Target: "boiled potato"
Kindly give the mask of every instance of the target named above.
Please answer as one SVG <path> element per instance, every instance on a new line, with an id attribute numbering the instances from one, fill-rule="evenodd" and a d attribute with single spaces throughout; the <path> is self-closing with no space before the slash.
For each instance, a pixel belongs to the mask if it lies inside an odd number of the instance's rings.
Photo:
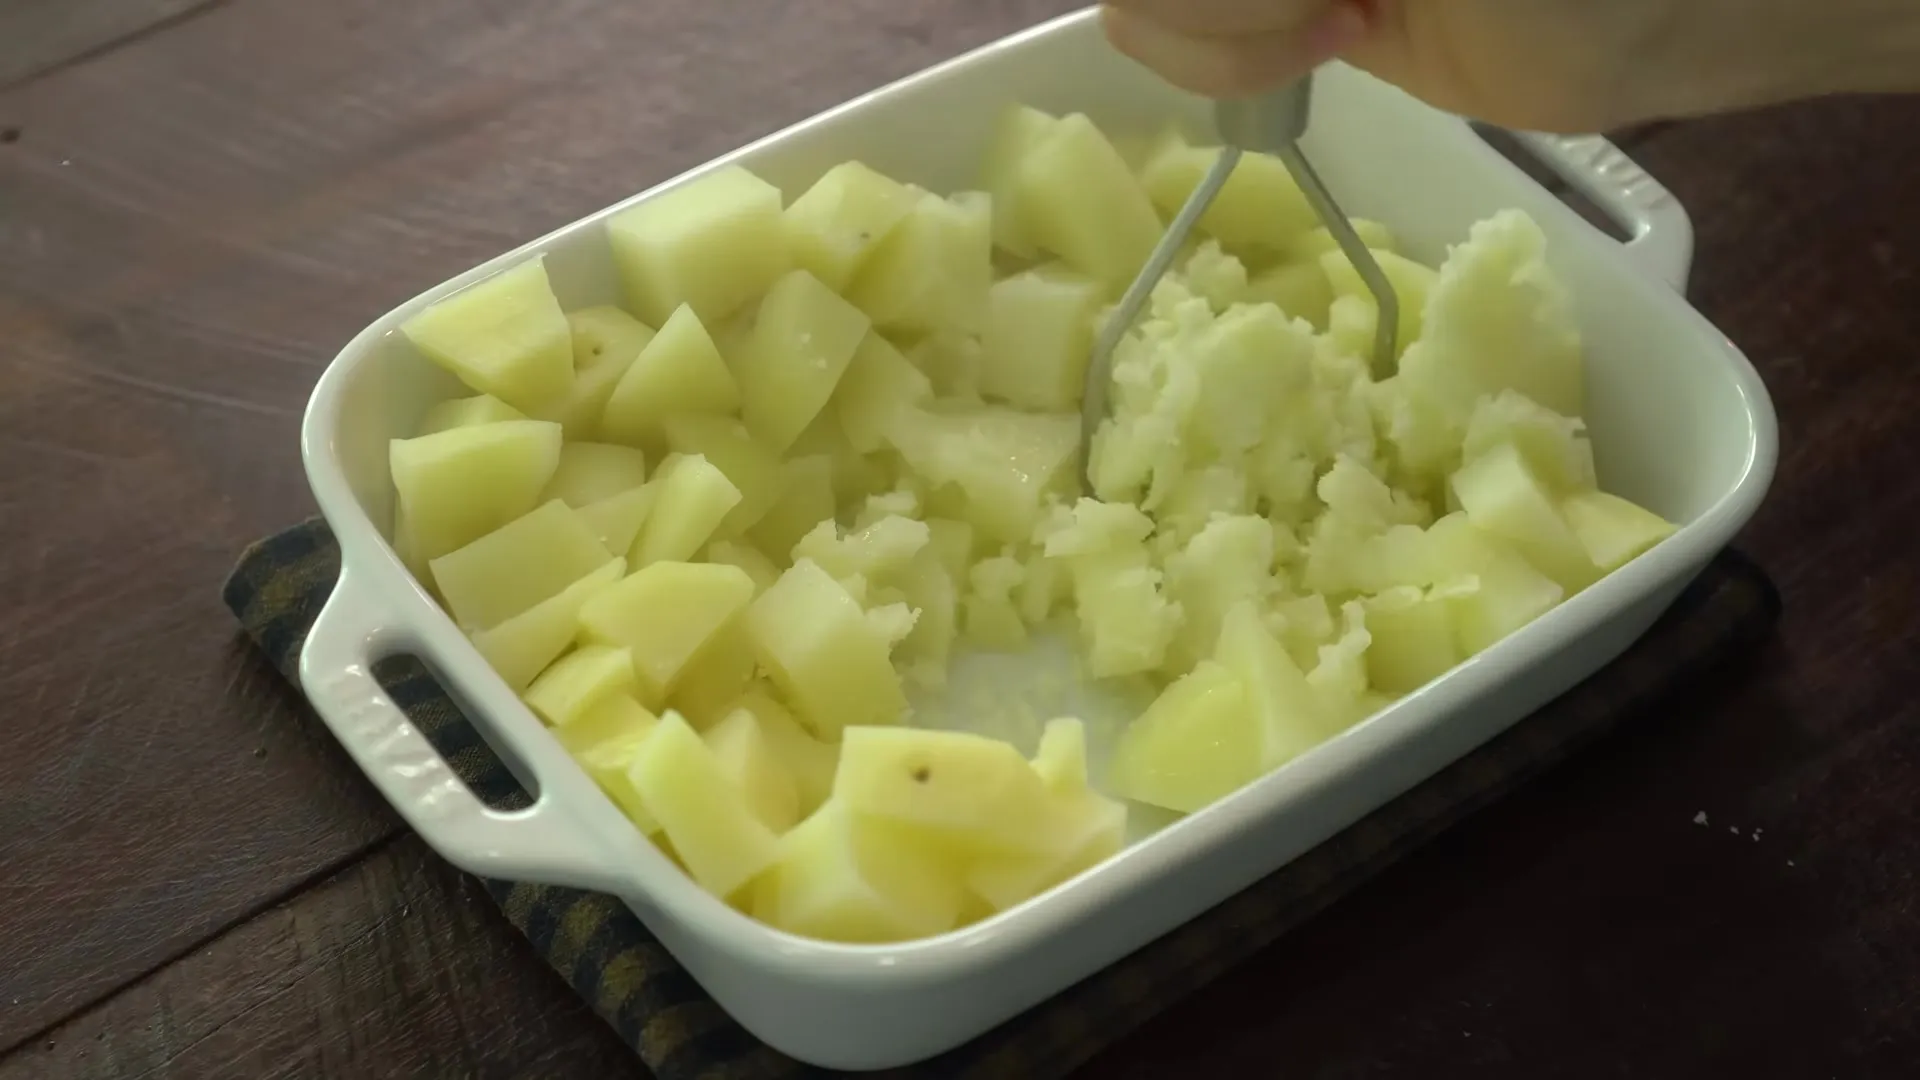
<path id="1" fill-rule="evenodd" d="M 894 727 L 848 727 L 843 735 L 832 797 L 851 810 L 922 830 L 958 852 L 1048 854 L 1058 850 L 1058 836 L 1037 827 L 1048 793 L 1037 772 L 1009 743 L 969 733 Z"/>
<path id="2" fill-rule="evenodd" d="M 876 249 L 888 239 L 897 225 L 911 212 L 919 197 L 913 190 L 854 160 L 831 168 L 808 191 L 793 202 L 785 212 L 786 239 L 798 267 L 809 272 L 831 290 L 844 290 Z"/>
<path id="3" fill-rule="evenodd" d="M 596 536 L 609 552 L 628 553 L 651 512 L 654 503 L 661 489 L 661 485 L 650 482 L 590 503 L 580 508 L 579 515 L 593 529 Z"/>
<path id="4" fill-rule="evenodd" d="M 906 706 L 899 679 L 890 662 L 887 642 L 866 619 L 863 608 L 842 584 L 812 561 L 802 559 L 785 572 L 779 582 L 755 599 L 745 616 L 757 658 L 811 729 L 822 738 L 837 740 L 842 730 L 854 726 L 898 723 Z"/>
<path id="5" fill-rule="evenodd" d="M 634 786 L 630 771 L 639 748 L 658 725 L 660 719 L 627 694 L 615 694 L 602 698 L 568 726 L 555 729 L 556 737 L 587 773 L 643 834 L 652 836 L 661 832 L 659 823 L 646 808 Z"/>
<path id="6" fill-rule="evenodd" d="M 1009 105 L 998 119 L 983 169 L 983 186 L 991 198 L 993 210 L 992 239 L 998 247 L 1019 258 L 1030 259 L 1038 254 L 1034 228 L 1029 219 L 1029 211 L 1022 197 L 1021 171 L 1025 162 L 1039 145 L 1051 135 L 1057 122 L 1054 117 L 1026 106 Z"/>
<path id="7" fill-rule="evenodd" d="M 720 897 L 730 897 L 774 862 L 779 852 L 779 838 L 755 813 L 746 794 L 711 748 L 677 713 L 667 712 L 640 745 L 627 772 L 643 806 L 663 832 L 691 876 L 706 890 Z"/>
<path id="8" fill-rule="evenodd" d="M 600 437 L 605 407 L 615 389 L 643 347 L 653 337 L 653 330 L 615 307 L 605 306 L 570 313 L 568 318 L 572 336 L 575 373 L 571 388 L 564 396 L 536 411 L 536 418 L 560 422 L 568 440 L 590 440 Z"/>
<path id="9" fill-rule="evenodd" d="M 1071 411 L 1079 405 L 1103 294 L 1101 283 L 1060 270 L 1022 272 L 995 283 L 989 291 L 978 381 L 980 393 L 1023 409 L 1038 411 Z"/>
<path id="10" fill-rule="evenodd" d="M 660 561 L 681 561 L 693 556 L 717 532 L 730 513 L 742 502 L 742 492 L 706 457 L 676 455 L 666 460 L 654 482 L 660 488 L 635 540 L 629 559 L 638 568 Z"/>
<path id="11" fill-rule="evenodd" d="M 617 557 L 550 598 L 492 628 L 471 636 L 477 651 L 513 690 L 522 693 L 545 668 L 564 652 L 573 641 L 579 629 L 578 614 L 587 601 L 622 579 L 626 569 L 626 559 Z"/>
<path id="12" fill-rule="evenodd" d="M 1586 491 L 1571 495 L 1560 505 L 1561 513 L 1593 564 L 1603 572 L 1611 572 L 1647 551 L 1677 531 L 1676 526 L 1655 514 L 1617 496 L 1597 491 Z"/>
<path id="13" fill-rule="evenodd" d="M 620 445 L 573 441 L 562 444 L 557 467 L 542 496 L 543 500 L 559 500 L 577 510 L 643 485 L 647 479 L 646 455 L 640 450 Z"/>
<path id="14" fill-rule="evenodd" d="M 853 450 L 864 455 L 886 446 L 886 432 L 905 411 L 933 398 L 933 386 L 929 378 L 882 335 L 868 333 L 854 353 L 833 397 L 833 413 Z"/>
<path id="15" fill-rule="evenodd" d="M 995 407 L 972 407 L 937 413 L 918 411 L 903 414 L 889 433 L 889 440 L 912 470 L 931 485 L 952 484 L 965 495 L 965 514 L 969 523 L 984 536 L 1003 543 L 1021 543 L 1030 538 L 1043 513 L 1045 496 L 1058 486 L 1070 482 L 1079 442 L 1079 421 L 1075 415 L 1038 415 Z"/>
<path id="16" fill-rule="evenodd" d="M 1339 242 L 1327 227 L 1321 225 L 1301 234 L 1286 246 L 1290 260 L 1317 262 L 1323 255 L 1340 250 Z M 1381 222 L 1363 218 L 1351 218 L 1350 223 L 1365 245 L 1372 251 L 1398 253 L 1398 244 L 1392 229 Z"/>
<path id="17" fill-rule="evenodd" d="M 491 395 L 483 394 L 439 402 L 428 409 L 420 424 L 418 434 L 424 436 L 451 429 L 512 420 L 525 420 L 527 416 Z"/>
<path id="18" fill-rule="evenodd" d="M 769 693 L 751 689 L 736 700 L 731 711 L 751 714 L 774 756 L 793 778 L 800 816 L 810 815 L 828 799 L 838 763 L 838 748 L 815 738 Z"/>
<path id="19" fill-rule="evenodd" d="M 607 698 L 628 693 L 636 686 L 632 658 L 629 650 L 604 646 L 586 645 L 566 654 L 535 679 L 523 698 L 540 719 L 553 726 L 565 727 L 578 721 Z"/>
<path id="20" fill-rule="evenodd" d="M 1318 216 L 1279 158 L 1254 152 L 1243 156 L 1223 188 L 1200 220 L 1200 229 L 1231 248 L 1282 252 L 1319 223 Z M 1219 148 L 1190 146 L 1174 134 L 1164 138 L 1152 152 L 1142 170 L 1142 181 L 1155 206 L 1170 217 L 1178 212 L 1214 164 Z"/>
<path id="21" fill-rule="evenodd" d="M 787 271 L 792 263 L 784 233 L 781 191 L 737 164 L 716 169 L 611 217 L 606 227 L 613 255 L 625 285 L 629 308 L 645 322 L 660 327 L 684 304 L 700 321 L 710 325 L 733 314 Z"/>
<path id="22" fill-rule="evenodd" d="M 995 911 L 1005 911 L 1093 867 L 1119 851 L 1124 843 L 1127 818 L 1126 805 L 1083 790 L 1071 795 L 1052 797 L 1040 815 L 1049 820 L 1046 832 L 1068 838 L 1057 852 L 1037 855 L 1008 855 L 978 859 L 969 866 L 963 880 L 968 890 Z"/>
<path id="23" fill-rule="evenodd" d="M 752 910 L 756 918 L 792 933 L 833 941 L 866 944 L 897 942 L 938 935 L 959 924 L 963 892 L 956 869 L 930 850 L 918 834 L 888 821 L 876 820 L 831 801 L 781 839 L 775 865 L 755 887 Z"/>
<path id="24" fill-rule="evenodd" d="M 690 414 L 731 414 L 739 409 L 742 392 L 704 325 L 691 307 L 685 304 L 675 309 L 660 330 L 637 354 L 607 398 L 600 425 L 605 437 L 637 446 L 658 440 L 665 420 Z"/>
<path id="25" fill-rule="evenodd" d="M 752 434 L 743 422 L 730 418 L 694 414 L 673 417 L 664 423 L 668 447 L 678 455 L 702 458 L 720 471 L 741 496 L 714 531 L 723 537 L 738 537 L 760 521 L 780 498 L 782 464 L 777 455 Z"/>
<path id="26" fill-rule="evenodd" d="M 755 657 L 742 620 L 736 617 L 723 626 L 683 669 L 676 683 L 669 704 L 698 729 L 707 730 L 724 718 L 753 681 L 756 669 Z"/>
<path id="27" fill-rule="evenodd" d="M 729 712 L 724 719 L 704 732 L 703 737 L 719 762 L 723 771 L 744 794 L 748 806 L 764 825 L 777 834 L 786 832 L 800 820 L 797 780 L 781 760 L 755 714 L 743 708 Z"/>
<path id="28" fill-rule="evenodd" d="M 1127 286 L 1161 238 L 1162 224 L 1153 202 L 1113 145 L 1085 115 L 1075 113 L 1062 118 L 1021 158 L 1015 191 L 1036 246 L 1061 258 L 1072 268 L 1100 282 L 1115 296 Z"/>
<path id="29" fill-rule="evenodd" d="M 708 545 L 703 561 L 736 566 L 746 572 L 753 582 L 757 593 L 771 586 L 779 577 L 780 569 L 767 555 L 749 543 L 736 540 L 716 540 Z"/>
<path id="30" fill-rule="evenodd" d="M 389 452 L 391 474 L 415 556 L 430 561 L 462 547 L 534 509 L 558 465 L 562 435 L 558 424 L 526 420 L 455 428 L 425 436 L 391 442 Z"/>
<path id="31" fill-rule="evenodd" d="M 748 532 L 756 545 L 780 565 L 791 565 L 791 553 L 800 540 L 822 522 L 831 520 L 835 516 L 834 461 L 829 455 L 808 455 L 791 458 L 782 465 L 776 502 Z"/>
<path id="32" fill-rule="evenodd" d="M 1235 791 L 1262 774 L 1266 752 L 1264 731 L 1248 700 L 1245 686 L 1224 665 L 1204 660 L 1194 670 L 1171 685 L 1138 720 L 1129 726 L 1115 749 L 1112 770 L 1114 791 L 1128 799 L 1183 813 L 1194 812 Z"/>
<path id="33" fill-rule="evenodd" d="M 555 595 L 574 582 L 613 558 L 581 515 L 556 499 L 455 551 L 431 561 L 430 565 L 437 590 L 458 624 L 469 630 L 485 630 Z"/>
<path id="34" fill-rule="evenodd" d="M 902 219 L 846 288 L 846 297 L 884 331 L 920 334 L 942 331 L 977 332 L 983 324 L 988 288 L 992 280 L 990 203 L 986 196 L 944 198 L 921 191 L 911 211 Z"/>
<path id="35" fill-rule="evenodd" d="M 1452 478 L 1451 490 L 1473 525 L 1512 544 L 1531 563 L 1556 581 L 1569 594 L 1579 592 L 1602 574 L 1559 511 L 1552 496 L 1513 443 L 1501 443 L 1459 470 Z"/>
<path id="36" fill-rule="evenodd" d="M 778 281 L 762 300 L 750 337 L 734 367 L 742 383 L 742 416 L 755 435 L 775 453 L 784 453 L 821 413 L 871 325 L 867 315 L 828 288 L 806 270 L 795 270 Z"/>
<path id="37" fill-rule="evenodd" d="M 406 321 L 400 331 L 429 359 L 454 374 L 472 388 L 528 413 L 562 399 L 574 380 L 572 337 L 567 319 L 550 286 L 543 257 L 536 257 L 449 296 Z"/>
<path id="38" fill-rule="evenodd" d="M 753 598 L 753 584 L 746 574 L 735 567 L 660 561 L 640 568 L 623 580 L 597 593 L 581 607 L 578 617 L 582 640 L 629 649 L 643 703 L 664 701 L 687 666 Z"/>

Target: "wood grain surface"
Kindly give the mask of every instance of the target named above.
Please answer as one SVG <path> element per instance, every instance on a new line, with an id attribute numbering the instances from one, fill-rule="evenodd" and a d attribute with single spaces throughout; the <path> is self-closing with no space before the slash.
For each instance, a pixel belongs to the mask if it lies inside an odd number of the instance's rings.
<path id="1" fill-rule="evenodd" d="M 217 0 L 7 0 L 0 4 L 0 87 L 4 87 L 165 29 Z"/>
<path id="2" fill-rule="evenodd" d="M 237 640 L 216 588 L 242 544 L 310 511 L 295 447 L 300 404 L 331 352 L 387 305 L 498 251 L 826 105 L 1073 5 L 1053 0 L 759 6 L 744 0 L 560 0 L 535 6 L 499 0 L 231 0 L 117 47 L 21 48 L 7 21 L 42 8 L 29 0 L 0 9 L 0 72 L 46 73 L 0 92 L 0 1048 L 0 1077 L 623 1076 L 638 1067 L 466 882 L 409 838 L 291 692 Z M 1294 1074 L 1325 1077 L 1910 1076 L 1920 1071 L 1920 715 L 1907 690 L 1920 664 L 1920 476 L 1914 472 L 1920 399 L 1920 105 L 1839 101 L 1659 130 L 1635 151 L 1692 209 L 1701 236 L 1693 299 L 1756 361 L 1780 407 L 1784 451 L 1774 496 L 1745 539 L 1786 593 L 1787 619 L 1769 651 L 1448 837 L 1093 1063 L 1087 1076 Z M 167 8 L 167 3 L 69 6 L 78 20 Z"/>

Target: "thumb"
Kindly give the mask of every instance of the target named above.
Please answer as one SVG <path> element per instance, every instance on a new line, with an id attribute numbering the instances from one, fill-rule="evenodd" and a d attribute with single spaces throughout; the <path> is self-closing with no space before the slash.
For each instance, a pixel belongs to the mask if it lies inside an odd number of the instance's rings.
<path id="1" fill-rule="evenodd" d="M 1329 7 L 1299 27 L 1216 36 L 1178 33 L 1134 12 L 1111 5 L 1102 5 L 1103 28 L 1114 47 L 1179 88 L 1215 99 L 1243 99 L 1289 84 L 1366 39 L 1369 22 L 1360 7 L 1344 2 Z"/>

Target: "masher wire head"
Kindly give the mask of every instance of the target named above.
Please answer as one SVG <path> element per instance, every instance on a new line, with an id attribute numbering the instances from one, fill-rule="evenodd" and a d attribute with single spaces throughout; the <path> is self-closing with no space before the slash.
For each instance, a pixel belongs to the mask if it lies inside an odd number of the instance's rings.
<path id="1" fill-rule="evenodd" d="M 1137 320 L 1199 221 L 1224 187 L 1245 152 L 1270 152 L 1280 159 L 1376 301 L 1377 314 L 1372 369 L 1377 378 L 1391 374 L 1397 353 L 1400 304 L 1392 284 L 1300 147 L 1311 117 L 1312 77 L 1254 99 L 1215 102 L 1215 123 L 1224 145 L 1214 164 L 1180 209 L 1148 259 L 1103 326 L 1094 345 L 1083 388 L 1080 457 L 1083 493 L 1094 494 L 1092 442 L 1109 409 L 1113 353 Z"/>

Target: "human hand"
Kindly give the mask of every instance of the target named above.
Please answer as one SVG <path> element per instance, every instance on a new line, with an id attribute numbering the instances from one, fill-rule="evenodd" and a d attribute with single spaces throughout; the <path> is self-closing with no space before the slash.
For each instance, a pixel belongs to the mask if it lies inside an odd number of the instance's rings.
<path id="1" fill-rule="evenodd" d="M 1246 97 L 1296 79 L 1327 59 L 1342 58 L 1442 108 L 1512 128 L 1561 132 L 1602 131 L 1645 120 L 1695 115 L 1832 92 L 1920 88 L 1920 2 L 1913 0 L 1223 0 L 1110 0 L 1102 10 L 1114 46 L 1186 89 L 1218 98 Z"/>

